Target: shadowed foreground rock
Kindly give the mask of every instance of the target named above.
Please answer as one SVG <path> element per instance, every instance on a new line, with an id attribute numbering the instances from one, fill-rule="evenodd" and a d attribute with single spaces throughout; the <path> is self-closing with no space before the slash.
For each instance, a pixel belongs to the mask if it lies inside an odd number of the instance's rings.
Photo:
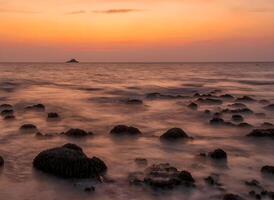
<path id="1" fill-rule="evenodd" d="M 140 135 L 142 134 L 140 130 L 136 128 L 131 126 L 122 125 L 118 125 L 114 127 L 110 132 L 110 134 L 114 135 L 127 136 L 131 136 L 129 135 L 136 136 Z"/>
<path id="2" fill-rule="evenodd" d="M 264 137 L 273 138 L 274 140 L 274 129 L 256 129 L 252 131 L 246 136 L 251 137 L 260 137 L 260 138 Z"/>
<path id="3" fill-rule="evenodd" d="M 76 137 L 82 137 L 94 135 L 92 132 L 87 132 L 81 129 L 75 128 L 77 129 L 72 129 L 74 128 L 70 129 L 67 131 L 61 134 L 67 135 L 65 136 Z"/>
<path id="4" fill-rule="evenodd" d="M 225 194 L 223 198 L 223 200 L 245 200 L 243 198 L 238 195 L 234 194 Z"/>
<path id="5" fill-rule="evenodd" d="M 74 144 L 66 144 L 65 146 L 50 149 L 43 151 L 36 156 L 33 161 L 33 166 L 37 169 L 50 174 L 61 177 L 66 178 L 96 178 L 103 174 L 107 169 L 107 167 L 103 161 L 96 157 L 90 158 L 86 156 L 80 147 Z"/>
<path id="6" fill-rule="evenodd" d="M 148 185 L 154 188 L 167 189 L 171 189 L 175 187 L 176 186 L 183 185 L 189 187 L 194 187 L 195 185 L 195 181 L 191 174 L 187 171 L 180 171 L 176 168 L 172 166 L 168 163 L 163 163 L 161 164 L 156 164 L 146 169 L 144 173 L 140 172 L 136 172 L 129 175 L 129 182 L 133 184 L 143 184 Z"/>
<path id="7" fill-rule="evenodd" d="M 162 135 L 161 134 L 160 139 L 165 140 L 172 140 L 185 139 L 189 139 L 192 138 L 188 136 L 182 129 L 178 128 L 171 128 Z"/>

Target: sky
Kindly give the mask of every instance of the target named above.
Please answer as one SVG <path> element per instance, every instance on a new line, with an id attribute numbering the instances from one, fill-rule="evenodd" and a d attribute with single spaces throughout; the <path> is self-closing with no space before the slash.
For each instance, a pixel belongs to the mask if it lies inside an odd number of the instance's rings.
<path id="1" fill-rule="evenodd" d="M 0 62 L 61 62 L 73 58 L 86 62 L 178 62 L 243 61 L 274 61 L 274 0 L 45 0 L 0 0 Z"/>

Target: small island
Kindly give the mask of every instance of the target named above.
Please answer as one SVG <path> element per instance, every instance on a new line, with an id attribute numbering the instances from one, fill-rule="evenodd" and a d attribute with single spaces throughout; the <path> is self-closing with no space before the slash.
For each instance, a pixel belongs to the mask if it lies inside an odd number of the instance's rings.
<path id="1" fill-rule="evenodd" d="M 80 62 L 75 59 L 72 59 L 66 62 L 67 63 L 78 63 Z"/>

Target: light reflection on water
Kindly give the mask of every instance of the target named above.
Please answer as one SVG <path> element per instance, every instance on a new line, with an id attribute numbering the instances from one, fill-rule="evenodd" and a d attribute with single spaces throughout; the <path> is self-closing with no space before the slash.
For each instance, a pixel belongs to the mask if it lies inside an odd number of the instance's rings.
<path id="1" fill-rule="evenodd" d="M 5 158 L 5 166 L 0 173 L 0 199 L 39 199 L 43 200 L 54 199 L 133 199 L 183 199 L 198 200 L 207 198 L 218 199 L 221 192 L 208 187 L 202 179 L 212 173 L 220 174 L 220 180 L 226 190 L 244 195 L 248 193 L 248 189 L 244 184 L 244 180 L 257 179 L 268 189 L 274 186 L 274 181 L 260 176 L 260 167 L 265 164 L 274 164 L 273 155 L 274 148 L 273 141 L 266 140 L 258 141 L 245 138 L 247 130 L 231 128 L 211 128 L 207 123 L 210 118 L 202 113 L 207 108 L 216 109 L 216 106 L 202 106 L 198 112 L 190 110 L 186 106 L 192 99 L 178 99 L 150 100 L 145 98 L 145 94 L 151 92 L 159 92 L 164 94 L 192 96 L 196 92 L 208 92 L 219 88 L 225 93 L 236 95 L 252 95 L 257 99 L 264 99 L 273 100 L 274 94 L 274 64 L 268 63 L 261 64 L 239 63 L 209 64 L 81 64 L 77 65 L 57 64 L 0 64 L 0 103 L 10 103 L 15 106 L 16 114 L 16 121 L 0 121 L 0 154 Z M 96 192 L 92 194 L 87 194 L 73 185 L 77 180 L 67 181 L 43 174 L 32 169 L 32 160 L 41 150 L 62 145 L 68 142 L 79 144 L 89 156 L 97 156 L 103 159 L 109 167 L 108 174 L 116 183 L 96 184 Z M 179 169 L 189 170 L 197 181 L 197 189 L 191 190 L 184 188 L 179 188 L 172 191 L 152 191 L 147 188 L 130 187 L 127 182 L 127 173 L 142 169 L 133 162 L 136 157 L 143 157 L 148 159 L 149 164 L 165 162 L 169 162 Z M 18 129 L 23 123 L 34 123 L 42 133 L 59 133 L 72 127 L 85 129 L 95 132 L 95 137 L 83 139 L 71 139 L 59 136 L 46 139 L 39 139 L 31 134 L 21 134 Z M 144 133 L 142 137 L 137 139 L 117 139 L 110 137 L 109 132 L 112 127 L 118 124 L 134 125 Z M 171 143 L 161 143 L 158 137 L 166 130 L 173 127 L 181 127 L 190 135 L 194 137 L 194 141 Z M 197 156 L 200 152 L 207 152 L 219 147 L 225 149 L 229 156 L 227 165 L 219 165 L 211 161 Z M 46 113 L 36 112 L 24 112 L 24 106 L 34 103 L 42 103 L 46 105 L 47 112 L 58 112 L 61 116 L 62 120 L 55 122 L 46 121 Z M 245 120 L 256 127 L 265 122 L 274 123 L 274 115 L 262 109 L 262 105 L 248 102 L 248 106 L 257 112 L 263 112 L 268 115 L 264 118 L 258 118 L 253 116 L 246 116 Z M 132 106 L 122 102 L 128 98 L 134 98 L 143 99 L 144 105 Z M 228 121 L 231 116 L 224 116 Z M 230 103 L 226 102 L 222 107 Z"/>

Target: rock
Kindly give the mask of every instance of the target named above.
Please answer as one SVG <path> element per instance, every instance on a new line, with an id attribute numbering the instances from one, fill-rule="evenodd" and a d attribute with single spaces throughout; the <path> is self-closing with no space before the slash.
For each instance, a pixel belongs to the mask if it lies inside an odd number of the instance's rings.
<path id="1" fill-rule="evenodd" d="M 266 137 L 273 138 L 274 140 L 274 129 L 256 129 L 254 130 L 253 130 L 246 136 L 251 137 Z"/>
<path id="2" fill-rule="evenodd" d="M 247 106 L 245 104 L 241 103 L 235 103 L 228 105 L 229 107 L 238 108 L 246 108 Z"/>
<path id="3" fill-rule="evenodd" d="M 225 194 L 223 198 L 223 200 L 245 200 L 243 198 L 238 195 L 234 194 Z"/>
<path id="4" fill-rule="evenodd" d="M 41 111 L 45 111 L 45 106 L 42 104 L 37 104 L 33 105 L 25 107 L 26 110 Z"/>
<path id="5" fill-rule="evenodd" d="M 66 62 L 67 63 L 78 63 L 80 62 L 75 59 L 72 59 Z"/>
<path id="6" fill-rule="evenodd" d="M 209 153 L 209 156 L 213 159 L 221 160 L 224 159 L 226 160 L 227 158 L 227 154 L 224 150 L 220 149 L 218 149 L 214 150 L 214 151 Z"/>
<path id="7" fill-rule="evenodd" d="M 48 119 L 53 119 L 60 118 L 59 114 L 58 113 L 50 112 L 52 113 L 48 113 Z"/>
<path id="8" fill-rule="evenodd" d="M 178 95 L 160 94 L 162 93 L 154 92 L 156 93 L 150 93 L 146 94 L 146 98 L 151 99 L 176 99 L 187 98 L 186 96 Z"/>
<path id="9" fill-rule="evenodd" d="M 93 186 L 89 186 L 91 187 L 85 187 L 84 191 L 87 192 L 91 192 L 95 191 L 95 187 Z"/>
<path id="10" fill-rule="evenodd" d="M 188 139 L 192 138 L 188 136 L 182 129 L 178 128 L 172 128 L 168 130 L 167 130 L 164 134 L 160 136 L 160 139 L 167 140 L 172 140 L 184 139 Z"/>
<path id="11" fill-rule="evenodd" d="M 274 166 L 265 165 L 267 166 L 263 166 L 261 169 L 262 174 L 263 173 L 270 174 L 274 175 Z"/>
<path id="12" fill-rule="evenodd" d="M 41 132 L 37 132 L 35 135 L 38 137 L 43 138 L 47 138 L 52 137 L 55 135 L 50 133 L 42 134 Z"/>
<path id="13" fill-rule="evenodd" d="M 12 110 L 13 108 L 13 106 L 9 104 L 1 104 L 0 107 L 1 112 L 3 110 Z"/>
<path id="14" fill-rule="evenodd" d="M 135 163 L 141 166 L 146 166 L 148 163 L 147 159 L 143 158 L 136 158 L 135 161 Z"/>
<path id="15" fill-rule="evenodd" d="M 33 166 L 37 169 L 42 171 L 53 175 L 65 178 L 96 178 L 103 174 L 107 169 L 107 167 L 103 161 L 96 157 L 88 158 L 80 147 L 74 144 L 66 144 L 65 146 L 59 147 L 54 148 L 43 151 L 36 156 L 33 161 Z"/>
<path id="16" fill-rule="evenodd" d="M 263 118 L 267 116 L 266 115 L 265 113 L 255 113 L 255 116 L 259 118 Z"/>
<path id="17" fill-rule="evenodd" d="M 265 105 L 264 109 L 270 111 L 274 111 L 274 104 L 270 104 L 266 106 Z"/>
<path id="18" fill-rule="evenodd" d="M 15 119 L 15 116 L 13 115 L 6 115 L 5 117 L 4 115 L 4 120 L 11 120 Z"/>
<path id="19" fill-rule="evenodd" d="M 4 160 L 2 156 L 0 156 L 0 166 L 1 168 L 4 164 Z"/>
<path id="20" fill-rule="evenodd" d="M 197 110 L 198 109 L 198 105 L 195 103 L 193 102 L 189 104 L 188 107 L 193 110 Z"/>
<path id="21" fill-rule="evenodd" d="M 74 137 L 82 137 L 95 135 L 91 132 L 87 132 L 81 129 L 75 128 L 76 129 L 72 128 L 67 131 L 61 134 L 64 134 L 65 136 Z"/>
<path id="22" fill-rule="evenodd" d="M 229 94 L 223 94 L 225 95 L 220 95 L 220 99 L 221 98 L 229 100 L 235 99 L 233 98 L 235 97 Z"/>
<path id="23" fill-rule="evenodd" d="M 201 98 L 197 99 L 198 104 L 199 103 L 206 104 L 216 105 L 219 105 L 223 103 L 222 100 L 211 98 Z"/>
<path id="24" fill-rule="evenodd" d="M 161 96 L 161 94 L 156 92 L 154 93 L 150 93 L 146 94 L 146 98 L 153 99 L 160 98 Z"/>
<path id="25" fill-rule="evenodd" d="M 244 97 L 240 97 L 236 99 L 236 101 L 245 102 L 252 102 L 256 101 L 256 100 L 248 96 L 242 96 Z"/>
<path id="26" fill-rule="evenodd" d="M 232 121 L 237 122 L 243 122 L 244 120 L 244 118 L 240 115 L 235 114 L 237 115 L 232 115 Z"/>
<path id="27" fill-rule="evenodd" d="M 129 183 L 135 185 L 140 185 L 144 183 L 144 173 L 142 172 L 133 172 L 129 174 L 128 179 Z"/>
<path id="28" fill-rule="evenodd" d="M 268 122 L 263 122 L 265 123 L 262 123 L 260 127 L 269 129 L 274 128 L 274 125 L 273 124 Z"/>
<path id="29" fill-rule="evenodd" d="M 167 163 L 163 163 L 161 164 L 153 165 L 147 169 L 146 168 L 146 173 L 144 179 L 144 183 L 149 185 L 155 188 L 170 189 L 176 186 L 181 185 L 192 187 L 194 186 L 195 181 L 190 173 L 186 171 L 179 171 L 174 167 Z"/>
<path id="30" fill-rule="evenodd" d="M 126 99 L 126 104 L 135 105 L 139 105 L 143 104 L 143 101 L 138 99 L 128 99 L 127 101 Z"/>
<path id="31" fill-rule="evenodd" d="M 224 125 L 224 120 L 223 119 L 218 117 L 215 117 L 211 119 L 209 123 L 212 125 L 216 126 L 217 125 Z"/>
<path id="32" fill-rule="evenodd" d="M 261 104 L 265 104 L 263 105 L 267 104 L 271 103 L 267 100 L 261 99 L 263 100 L 259 100 L 260 105 Z"/>
<path id="33" fill-rule="evenodd" d="M 244 114 L 249 115 L 254 113 L 251 109 L 247 108 L 239 108 L 237 109 L 232 109 L 234 110 L 226 109 L 222 110 L 222 113 L 226 113 L 237 114 Z"/>
<path id="34" fill-rule="evenodd" d="M 237 127 L 242 128 L 253 128 L 253 126 L 247 123 L 244 122 L 237 125 L 239 126 Z"/>
<path id="35" fill-rule="evenodd" d="M 118 125 L 114 127 L 110 132 L 110 134 L 120 136 L 137 136 L 142 134 L 140 130 L 134 127 L 130 126 L 120 125 Z"/>
<path id="36" fill-rule="evenodd" d="M 212 112 L 209 110 L 205 110 L 204 113 L 208 115 Z"/>
<path id="37" fill-rule="evenodd" d="M 32 124 L 23 124 L 20 128 L 21 131 L 26 132 L 34 132 L 38 130 L 36 126 Z"/>
<path id="38" fill-rule="evenodd" d="M 6 110 L 2 110 L 1 113 L 2 116 L 13 115 L 14 113 L 14 111 L 10 109 L 4 109 Z"/>
<path id="39" fill-rule="evenodd" d="M 259 187 L 260 188 L 261 187 L 259 181 L 258 181 L 254 179 L 253 179 L 249 181 L 245 181 L 245 184 L 248 186 L 255 187 Z"/>
<path id="40" fill-rule="evenodd" d="M 217 177 L 209 176 L 205 178 L 204 179 L 204 180 L 208 185 L 213 186 L 221 186 L 223 185 L 218 182 Z"/>

